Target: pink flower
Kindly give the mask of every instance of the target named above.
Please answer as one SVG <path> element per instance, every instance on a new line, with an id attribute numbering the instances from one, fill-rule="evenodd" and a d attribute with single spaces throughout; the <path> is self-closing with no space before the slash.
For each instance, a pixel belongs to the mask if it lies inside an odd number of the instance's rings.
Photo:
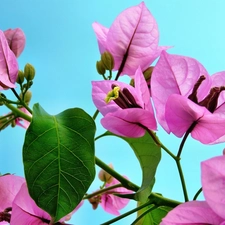
<path id="1" fill-rule="evenodd" d="M 135 88 L 129 85 L 121 82 L 108 80 L 102 81 L 92 81 L 92 95 L 93 101 L 97 108 L 102 113 L 104 117 L 101 121 L 104 128 L 118 135 L 129 137 L 142 137 L 145 133 L 146 129 L 156 130 L 156 121 L 154 115 L 153 108 L 150 99 L 150 94 L 146 82 L 142 73 L 140 67 L 136 71 L 134 79 L 135 81 Z"/>
<path id="2" fill-rule="evenodd" d="M 129 202 L 129 199 L 125 198 L 122 198 L 115 195 L 113 194 L 129 194 L 133 192 L 123 187 L 119 187 L 109 190 L 109 191 L 102 194 L 100 203 L 104 210 L 109 213 L 116 215 L 120 215 L 119 210 L 123 209 Z M 106 188 L 120 183 L 115 179 L 113 179 L 113 180 L 110 184 L 108 183 L 107 182 L 105 186 Z"/>
<path id="3" fill-rule="evenodd" d="M 18 58 L 20 54 L 21 54 L 24 49 L 26 40 L 24 32 L 19 28 L 15 28 L 17 29 L 9 29 L 5 31 L 4 32 L 6 38 L 8 42 L 8 44 L 10 48 L 17 58 Z"/>
<path id="4" fill-rule="evenodd" d="M 97 37 L 99 48 L 101 54 L 106 51 L 110 52 L 114 56 L 115 65 L 114 70 L 119 70 L 122 75 L 126 74 L 132 77 L 139 65 L 143 71 L 159 56 L 161 51 L 169 47 L 158 47 L 159 38 L 159 34 L 157 24 L 154 18 L 150 12 L 146 7 L 144 2 L 141 2 L 139 5 L 131 7 L 122 12 L 115 20 L 109 29 L 96 22 L 92 24 Z"/>
<path id="5" fill-rule="evenodd" d="M 225 181 L 224 183 L 225 177 L 225 156 L 218 156 L 205 161 L 201 163 L 201 170 L 202 176 L 201 176 L 203 192 L 206 201 L 193 201 L 187 202 L 178 206 L 167 214 L 167 215 L 162 221 L 161 225 L 170 225 L 203 224 L 215 224 L 213 225 L 225 224 Z"/>
<path id="6" fill-rule="evenodd" d="M 20 118 L 16 118 L 15 122 L 17 123 L 15 124 L 26 129 L 29 127 L 30 123 L 30 122 L 24 119 L 19 117 Z M 19 109 L 21 110 L 21 111 L 30 116 L 32 116 L 28 110 L 25 108 L 23 107 Z"/>
<path id="7" fill-rule="evenodd" d="M 18 65 L 16 57 L 9 47 L 7 40 L 3 32 L 0 29 L 0 91 L 5 89 L 14 88 L 18 73 Z"/>
<path id="8" fill-rule="evenodd" d="M 193 138 L 205 144 L 209 144 L 221 142 L 225 140 L 225 117 L 223 116 L 225 112 L 225 106 L 224 102 L 225 98 L 225 93 L 221 91 L 225 90 L 224 84 L 225 78 L 225 71 L 217 73 L 210 77 L 205 68 L 195 59 L 183 56 L 175 55 L 171 55 L 163 51 L 158 62 L 154 68 L 151 80 L 151 89 L 152 97 L 156 110 L 157 119 L 162 126 L 168 133 L 172 132 L 178 137 L 182 137 L 186 131 L 190 132 Z"/>
<path id="9" fill-rule="evenodd" d="M 49 214 L 37 206 L 36 204 L 30 196 L 28 192 L 27 186 L 26 183 L 24 183 L 15 198 L 13 202 L 12 210 L 12 214 L 10 224 L 13 225 L 22 225 L 26 224 L 33 225 L 45 225 L 50 223 L 51 218 Z M 83 203 L 82 201 L 73 212 L 62 218 L 59 222 L 63 223 L 65 221 L 69 219 L 70 219 L 72 213 L 74 213 Z"/>
<path id="10" fill-rule="evenodd" d="M 5 217 L 8 217 L 9 221 L 11 216 L 9 212 L 12 210 L 10 208 L 8 212 L 4 210 L 12 207 L 12 203 L 16 195 L 19 191 L 21 187 L 21 186 L 25 181 L 25 179 L 21 177 L 14 175 L 2 175 L 4 176 L 0 176 L 0 200 L 1 198 L 0 205 L 0 212 L 4 214 Z M 0 225 L 8 224 L 8 222 L 0 222 Z M 0 217 L 0 221 L 2 221 L 2 217 Z"/>

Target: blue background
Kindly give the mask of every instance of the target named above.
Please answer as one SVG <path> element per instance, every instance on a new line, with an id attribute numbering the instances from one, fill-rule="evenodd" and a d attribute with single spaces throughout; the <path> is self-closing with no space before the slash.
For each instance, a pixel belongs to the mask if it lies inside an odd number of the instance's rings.
<path id="1" fill-rule="evenodd" d="M 27 40 L 25 50 L 19 58 L 19 63 L 21 70 L 28 61 L 36 67 L 36 75 L 32 89 L 33 95 L 31 105 L 38 101 L 49 114 L 57 114 L 67 108 L 78 107 L 82 108 L 91 115 L 96 111 L 91 99 L 91 81 L 101 79 L 95 68 L 95 62 L 100 59 L 96 38 L 92 28 L 92 22 L 97 21 L 105 26 L 109 27 L 117 15 L 126 8 L 140 3 L 140 1 L 132 0 L 114 1 L 92 0 L 50 0 L 46 1 L 36 0 L 1 0 L 0 30 L 19 27 L 25 32 Z M 157 20 L 160 33 L 160 45 L 175 46 L 168 52 L 193 57 L 200 61 L 211 74 L 225 70 L 224 54 L 225 50 L 225 28 L 224 24 L 225 18 L 224 10 L 225 4 L 224 0 L 191 0 L 187 1 L 173 0 L 146 0 L 146 5 Z M 112 163 L 117 171 L 127 176 L 134 182 L 140 185 L 141 181 L 141 170 L 133 152 L 125 142 L 110 137 L 96 141 L 96 155 L 107 163 Z M 189 137 L 182 154 L 182 164 L 190 197 L 194 195 L 200 186 L 200 162 L 213 156 L 222 154 L 224 144 L 205 146 Z M 21 153 L 25 131 L 20 126 L 13 129 L 9 127 L 0 133 L 0 173 L 8 172 L 23 176 L 23 169 Z M 157 170 L 156 181 L 154 191 L 162 193 L 165 197 L 183 201 L 183 197 L 175 162 L 163 151 L 162 160 Z M 100 205 L 97 210 L 93 211 L 90 204 L 86 201 L 82 207 L 73 217 L 70 224 L 83 225 L 89 224 L 97 225 L 115 217 L 104 212 Z M 176 154 L 181 140 L 166 133 L 159 127 L 158 135 L 163 143 Z M 135 214 L 114 224 L 130 224 L 135 218 Z M 101 184 L 97 178 L 90 188 L 89 193 L 98 189 Z M 121 212 L 126 212 L 136 206 L 136 202 L 132 202 Z M 9 111 L 1 106 L 0 113 L 4 114 Z M 99 124 L 97 134 L 101 134 L 104 130 Z M 3 92 L 8 97 L 12 96 L 9 90 Z M 99 123 L 100 115 L 96 121 Z"/>

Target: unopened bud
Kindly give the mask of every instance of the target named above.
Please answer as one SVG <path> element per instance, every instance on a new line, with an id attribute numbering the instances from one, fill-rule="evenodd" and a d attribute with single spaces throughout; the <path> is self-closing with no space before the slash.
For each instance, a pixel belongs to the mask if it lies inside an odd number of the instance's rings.
<path id="1" fill-rule="evenodd" d="M 99 179 L 104 182 L 111 183 L 113 179 L 113 178 L 110 174 L 103 170 L 100 170 L 99 174 L 98 175 Z M 111 164 L 109 164 L 109 167 L 113 169 L 113 165 Z"/>
<path id="2" fill-rule="evenodd" d="M 114 67 L 114 59 L 111 53 L 106 51 L 107 52 L 104 52 L 101 56 L 101 60 L 106 70 L 110 70 L 111 71 Z"/>
<path id="3" fill-rule="evenodd" d="M 87 200 L 89 200 L 89 201 L 92 205 L 92 207 L 94 210 L 97 209 L 98 206 L 101 201 L 101 197 L 102 196 L 98 195 L 93 197 Z"/>
<path id="4" fill-rule="evenodd" d="M 7 117 L 0 116 L 0 131 L 6 128 L 7 126 L 8 128 L 9 123 L 7 123 L 9 120 L 9 118 Z"/>
<path id="5" fill-rule="evenodd" d="M 130 85 L 134 87 L 135 85 L 134 79 L 131 79 L 130 84 Z"/>
<path id="6" fill-rule="evenodd" d="M 146 69 L 143 73 L 143 74 L 148 85 L 150 85 L 150 81 L 151 77 L 154 67 L 152 66 L 150 66 L 150 67 Z"/>
<path id="7" fill-rule="evenodd" d="M 31 64 L 27 63 L 24 68 L 24 75 L 27 81 L 28 80 L 29 81 L 34 79 L 35 75 L 35 69 Z"/>
<path id="8" fill-rule="evenodd" d="M 102 62 L 103 61 L 97 61 L 96 63 L 96 67 L 97 71 L 100 75 L 104 75 L 106 71 L 106 70 Z"/>
<path id="9" fill-rule="evenodd" d="M 19 70 L 16 82 L 19 84 L 22 84 L 24 81 L 24 75 L 23 71 Z"/>
<path id="10" fill-rule="evenodd" d="M 28 106 L 32 97 L 32 92 L 28 90 L 27 90 L 24 96 L 23 96 L 21 92 L 20 94 L 20 99 L 21 97 Z"/>

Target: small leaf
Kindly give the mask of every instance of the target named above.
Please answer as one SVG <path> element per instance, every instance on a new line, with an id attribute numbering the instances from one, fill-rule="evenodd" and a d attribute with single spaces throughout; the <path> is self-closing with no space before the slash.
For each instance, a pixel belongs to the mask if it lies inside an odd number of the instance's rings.
<path id="1" fill-rule="evenodd" d="M 156 225 L 160 224 L 161 220 L 165 217 L 170 210 L 172 210 L 172 208 L 165 206 L 159 206 L 159 207 L 151 211 L 141 218 L 136 224 L 137 225 Z M 151 210 L 149 209 L 153 206 L 151 205 L 147 207 L 146 207 L 139 211 L 138 212 L 138 216 L 141 216 L 142 213 L 146 212 L 146 210 Z"/>
<path id="2" fill-rule="evenodd" d="M 159 161 L 160 163 L 161 155 L 161 150 L 159 146 L 157 146 L 151 136 L 146 132 L 146 133 L 143 137 L 137 138 L 133 138 L 121 137 L 113 134 L 107 131 L 104 135 L 113 135 L 121 138 L 127 142 L 133 150 L 136 155 L 136 156 L 139 161 L 142 171 L 142 184 L 140 189 L 134 194 L 133 198 L 137 200 L 142 202 L 146 201 L 151 192 L 155 179 L 155 174 Z"/>
<path id="3" fill-rule="evenodd" d="M 94 145 L 94 136 L 96 128 L 93 119 L 83 110 L 78 108 L 68 109 L 55 116 L 50 115 L 43 110 L 38 104 L 34 104 L 33 115 L 32 121 L 27 131 L 23 151 L 23 157 L 24 167 L 29 193 L 39 207 L 49 213 L 55 222 L 72 211 L 79 204 L 87 190 L 91 184 L 95 176 Z"/>

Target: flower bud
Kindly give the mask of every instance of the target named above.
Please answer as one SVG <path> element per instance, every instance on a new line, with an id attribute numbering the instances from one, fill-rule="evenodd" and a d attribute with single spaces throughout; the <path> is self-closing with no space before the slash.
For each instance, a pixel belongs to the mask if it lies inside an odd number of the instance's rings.
<path id="1" fill-rule="evenodd" d="M 19 84 L 22 84 L 24 81 L 24 75 L 23 71 L 19 70 L 16 82 Z"/>
<path id="2" fill-rule="evenodd" d="M 9 126 L 9 123 L 6 122 L 10 119 L 8 117 L 4 117 L 0 116 L 0 131 L 4 129 Z"/>
<path id="3" fill-rule="evenodd" d="M 89 201 L 92 205 L 92 207 L 94 210 L 97 209 L 98 206 L 101 200 L 101 196 L 99 195 L 93 197 L 87 200 L 89 200 Z"/>
<path id="4" fill-rule="evenodd" d="M 106 51 L 107 52 L 104 52 L 101 56 L 101 60 L 106 70 L 110 70 L 111 71 L 114 67 L 114 59 L 111 53 Z"/>
<path id="5" fill-rule="evenodd" d="M 102 62 L 103 61 L 97 61 L 96 63 L 96 67 L 97 71 L 100 75 L 104 75 L 106 71 L 106 70 Z"/>
<path id="6" fill-rule="evenodd" d="M 35 69 L 31 64 L 27 63 L 24 68 L 24 75 L 27 81 L 28 80 L 29 81 L 34 79 L 35 75 Z"/>
<path id="7" fill-rule="evenodd" d="M 153 68 L 155 67 L 151 66 L 150 67 L 146 69 L 143 73 L 143 74 L 148 85 L 149 86 L 150 85 L 150 81 L 153 70 Z"/>
<path id="8" fill-rule="evenodd" d="M 24 101 L 28 106 L 32 97 L 32 92 L 28 90 L 27 90 L 24 96 L 24 98 L 21 92 L 20 94 L 20 98 L 23 98 Z"/>
<path id="9" fill-rule="evenodd" d="M 113 180 L 113 178 L 110 174 L 103 170 L 100 170 L 99 174 L 98 175 L 99 179 L 104 182 L 109 183 L 111 183 Z M 109 167 L 113 169 L 113 165 L 111 164 L 109 164 Z"/>

